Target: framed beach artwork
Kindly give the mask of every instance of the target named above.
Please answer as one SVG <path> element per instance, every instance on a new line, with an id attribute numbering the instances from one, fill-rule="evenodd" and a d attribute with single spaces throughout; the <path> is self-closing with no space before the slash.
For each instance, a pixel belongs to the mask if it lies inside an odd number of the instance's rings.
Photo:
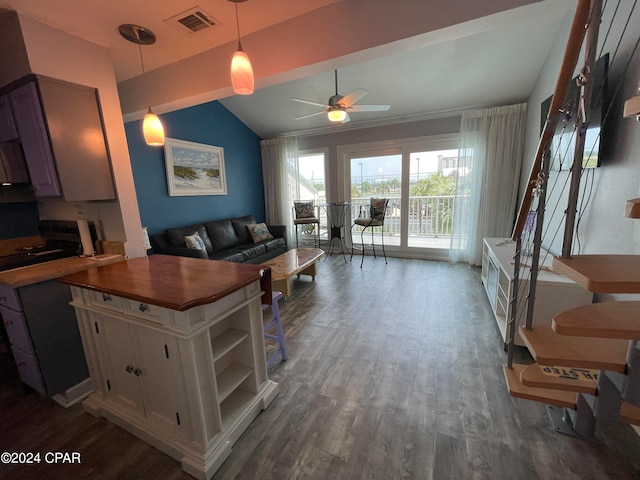
<path id="1" fill-rule="evenodd" d="M 227 195 L 227 190 L 224 163 L 224 148 L 169 138 L 166 138 L 164 147 L 169 196 L 221 195 Z"/>

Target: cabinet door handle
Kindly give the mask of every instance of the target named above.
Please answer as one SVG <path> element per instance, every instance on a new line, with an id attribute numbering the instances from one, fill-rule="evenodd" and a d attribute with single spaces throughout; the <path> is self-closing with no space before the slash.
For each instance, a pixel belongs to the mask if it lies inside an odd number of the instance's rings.
<path id="1" fill-rule="evenodd" d="M 142 312 L 148 311 L 149 310 L 149 306 L 148 305 L 144 303 L 140 303 L 138 309 Z"/>
<path id="2" fill-rule="evenodd" d="M 141 376 L 142 374 L 142 370 L 137 368 L 132 372 L 137 376 Z"/>
<path id="3" fill-rule="evenodd" d="M 131 373 L 134 372 L 134 368 L 132 366 L 128 365 L 127 365 L 126 369 L 125 369 L 127 373 Z"/>
<path id="4" fill-rule="evenodd" d="M 110 295 L 103 293 L 102 296 L 103 301 L 106 302 L 111 301 L 112 299 Z"/>

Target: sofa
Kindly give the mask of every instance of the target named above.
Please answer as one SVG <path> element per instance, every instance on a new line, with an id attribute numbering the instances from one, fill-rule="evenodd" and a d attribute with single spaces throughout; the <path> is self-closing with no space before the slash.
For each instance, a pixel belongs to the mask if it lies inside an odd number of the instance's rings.
<path id="1" fill-rule="evenodd" d="M 263 223 L 257 223 L 253 215 L 247 215 L 242 217 L 205 222 L 187 226 L 165 229 L 163 233 L 149 235 L 153 253 L 244 263 L 259 264 L 269 260 L 287 251 L 286 226 L 268 226 Z"/>

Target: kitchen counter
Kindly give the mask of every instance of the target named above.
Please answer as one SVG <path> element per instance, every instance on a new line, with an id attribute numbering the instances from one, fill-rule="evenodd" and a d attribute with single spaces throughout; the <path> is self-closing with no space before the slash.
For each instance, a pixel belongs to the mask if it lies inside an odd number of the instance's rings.
<path id="1" fill-rule="evenodd" d="M 96 267 L 123 261 L 124 256 L 116 254 L 103 254 L 92 257 L 70 257 L 51 261 L 34 265 L 17 268 L 0 272 L 0 285 L 4 285 L 13 288 L 17 288 L 42 282 Z"/>

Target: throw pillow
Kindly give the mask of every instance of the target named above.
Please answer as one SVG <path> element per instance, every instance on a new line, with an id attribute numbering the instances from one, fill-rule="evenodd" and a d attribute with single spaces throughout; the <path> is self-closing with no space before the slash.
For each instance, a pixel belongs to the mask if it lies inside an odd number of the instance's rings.
<path id="1" fill-rule="evenodd" d="M 185 243 L 188 248 L 199 250 L 205 250 L 205 246 L 203 241 L 197 231 L 191 235 L 185 236 Z"/>
<path id="2" fill-rule="evenodd" d="M 370 211 L 370 218 L 380 221 L 384 221 L 387 199 L 383 198 L 371 198 Z"/>
<path id="3" fill-rule="evenodd" d="M 259 224 L 251 224 L 247 225 L 247 229 L 248 229 L 254 242 L 254 243 L 258 243 L 262 241 L 272 239 L 274 238 L 269 231 L 265 223 L 261 223 Z"/>
<path id="4" fill-rule="evenodd" d="M 294 207 L 295 215 L 296 219 L 307 218 L 314 218 L 315 216 L 314 206 L 312 201 L 294 201 Z"/>

